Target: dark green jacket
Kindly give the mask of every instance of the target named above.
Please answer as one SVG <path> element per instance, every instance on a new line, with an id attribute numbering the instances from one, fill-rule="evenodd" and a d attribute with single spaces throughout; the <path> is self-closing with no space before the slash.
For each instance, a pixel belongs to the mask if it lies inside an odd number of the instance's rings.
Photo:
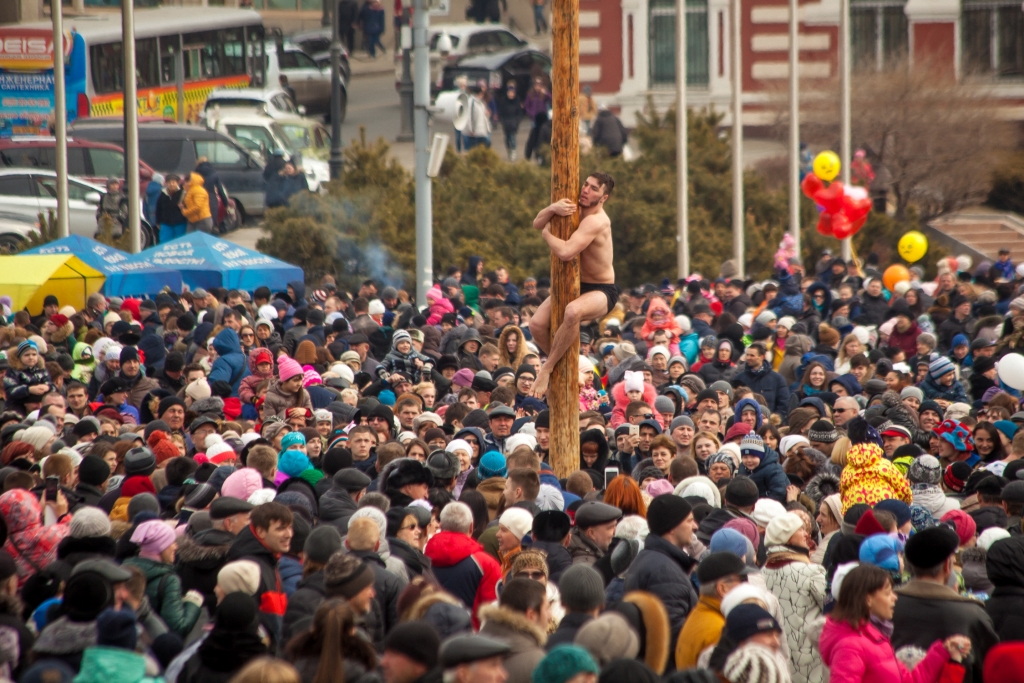
<path id="1" fill-rule="evenodd" d="M 146 594 L 153 609 L 162 619 L 170 631 L 184 637 L 191 631 L 200 616 L 201 608 L 191 603 L 183 602 L 181 582 L 172 565 L 140 557 L 125 559 L 123 565 L 133 565 L 142 571 L 147 579 Z"/>

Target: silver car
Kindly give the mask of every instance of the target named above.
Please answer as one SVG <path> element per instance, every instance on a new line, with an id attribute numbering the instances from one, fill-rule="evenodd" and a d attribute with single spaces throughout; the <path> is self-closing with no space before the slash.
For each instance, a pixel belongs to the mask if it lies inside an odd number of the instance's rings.
<path id="1" fill-rule="evenodd" d="M 38 169 L 9 169 L 0 171 L 0 205 L 3 211 L 36 222 L 40 214 L 46 216 L 49 211 L 57 212 L 57 184 L 55 172 Z M 69 178 L 68 183 L 69 200 L 68 209 L 70 233 L 91 238 L 97 233 L 97 209 L 106 188 L 82 180 Z M 152 228 L 143 219 L 141 240 L 143 249 L 155 243 Z"/>

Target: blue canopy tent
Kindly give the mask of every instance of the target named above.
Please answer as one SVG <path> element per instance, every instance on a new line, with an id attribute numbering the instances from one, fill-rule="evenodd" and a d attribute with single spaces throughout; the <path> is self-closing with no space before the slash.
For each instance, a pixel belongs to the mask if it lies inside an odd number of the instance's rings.
<path id="1" fill-rule="evenodd" d="M 107 297 L 116 296 L 155 295 L 168 286 L 174 292 L 182 291 L 182 276 L 175 270 L 157 266 L 147 259 L 137 257 L 84 236 L 73 235 L 21 252 L 27 255 L 45 255 L 72 254 L 91 267 L 101 272 L 107 277 L 101 290 Z"/>
<path id="2" fill-rule="evenodd" d="M 283 283 L 304 279 L 303 269 L 202 232 L 194 232 L 144 251 L 132 258 L 142 260 L 148 260 L 158 267 L 174 269 L 180 273 L 182 281 L 192 288 L 220 287 L 250 291 L 265 285 L 273 289 L 283 289 Z"/>

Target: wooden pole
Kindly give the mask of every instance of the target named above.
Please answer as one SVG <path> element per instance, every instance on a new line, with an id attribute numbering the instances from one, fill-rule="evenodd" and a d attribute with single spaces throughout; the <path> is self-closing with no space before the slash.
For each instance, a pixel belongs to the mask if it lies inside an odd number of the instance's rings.
<path id="1" fill-rule="evenodd" d="M 555 0 L 553 4 L 552 29 L 552 46 L 553 62 L 552 75 L 551 202 L 567 198 L 577 202 L 580 190 L 579 161 L 579 119 L 578 104 L 579 84 L 578 65 L 579 59 L 578 0 Z M 579 420 L 578 375 L 579 338 L 576 334 L 571 345 L 554 368 L 548 391 L 548 400 L 551 416 L 550 462 L 557 477 L 568 477 L 579 466 Z M 579 257 L 565 263 L 552 254 L 551 260 L 551 335 L 552 339 L 563 319 L 566 305 L 580 296 Z M 578 228 L 578 213 L 567 217 L 555 215 L 552 220 L 551 233 L 561 239 L 566 240 Z"/>

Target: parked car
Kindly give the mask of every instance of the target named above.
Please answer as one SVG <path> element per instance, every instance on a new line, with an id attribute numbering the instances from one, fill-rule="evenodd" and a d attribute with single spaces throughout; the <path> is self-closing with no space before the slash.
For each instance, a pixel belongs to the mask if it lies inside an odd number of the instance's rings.
<path id="1" fill-rule="evenodd" d="M 439 83 L 444 66 L 457 63 L 461 59 L 468 56 L 515 50 L 536 49 L 538 48 L 506 27 L 494 24 L 454 23 L 453 24 L 431 25 L 429 29 L 428 45 L 430 60 L 430 72 L 433 94 L 440 92 Z M 443 54 L 439 48 L 442 34 L 448 36 L 451 49 Z M 396 71 L 396 84 L 401 80 L 402 62 L 400 53 L 395 59 Z"/>
<path id="2" fill-rule="evenodd" d="M 528 49 L 501 52 L 464 57 L 454 64 L 445 66 L 436 84 L 438 91 L 455 90 L 455 78 L 466 75 L 470 84 L 483 81 L 493 90 L 501 89 L 509 80 L 514 80 L 521 98 L 531 89 L 532 79 L 538 76 L 549 77 L 552 63 L 550 57 L 536 50 Z"/>
<path id="3" fill-rule="evenodd" d="M 329 69 L 323 69 L 308 55 L 296 46 L 284 44 L 280 53 L 275 42 L 267 41 L 266 46 L 266 82 L 276 88 L 281 74 L 287 76 L 289 84 L 295 91 L 296 104 L 305 107 L 308 114 L 329 115 L 331 96 L 331 75 Z"/>
<path id="4" fill-rule="evenodd" d="M 229 136 L 266 164 L 277 149 L 281 151 L 304 169 L 310 191 L 316 192 L 320 190 L 321 183 L 329 180 L 328 163 L 314 155 L 305 156 L 301 149 L 296 149 L 284 128 L 285 123 L 291 128 L 307 130 L 310 124 L 300 117 L 289 119 L 275 119 L 265 115 L 229 109 L 210 113 L 206 121 L 207 127 L 225 134 Z"/>
<path id="5" fill-rule="evenodd" d="M 27 244 L 31 233 L 40 231 L 40 225 L 37 217 L 31 219 L 19 213 L 6 211 L 0 211 L 0 255 L 10 255 L 20 252 Z"/>
<path id="6" fill-rule="evenodd" d="M 123 149 L 117 145 L 69 138 L 67 142 L 67 173 L 104 186 L 111 176 L 123 180 L 125 164 Z M 0 139 L 0 167 L 56 170 L 56 138 L 43 136 L 16 137 Z M 140 186 L 145 187 L 150 181 L 155 170 L 140 159 L 139 166 Z"/>
<path id="7" fill-rule="evenodd" d="M 166 122 L 145 122 L 138 125 L 140 157 L 163 174 L 171 172 L 185 176 L 195 169 L 200 157 L 206 157 L 215 169 L 237 212 L 237 221 L 230 213 L 232 206 L 221 207 L 225 210 L 218 217 L 218 223 L 241 224 L 247 216 L 262 215 L 265 207 L 264 196 L 263 164 L 227 135 L 203 127 Z M 76 138 L 123 144 L 124 136 L 123 121 L 119 118 L 88 118 L 77 120 L 69 129 Z"/>
<path id="8" fill-rule="evenodd" d="M 2 169 L 0 173 L 0 205 L 5 213 L 18 215 L 34 224 L 38 221 L 39 214 L 46 216 L 49 211 L 57 212 L 57 184 L 55 172 L 35 169 Z M 93 238 L 98 230 L 96 214 L 98 206 L 106 190 L 104 186 L 87 182 L 81 179 L 68 178 L 68 212 L 70 233 Z M 144 249 L 156 243 L 154 229 L 142 218 L 141 241 Z"/>
<path id="9" fill-rule="evenodd" d="M 298 46 L 316 62 L 320 67 L 329 71 L 330 67 L 330 46 L 332 39 L 332 29 L 328 27 L 301 32 L 294 34 L 288 38 L 289 42 Z M 343 43 L 341 55 L 341 71 L 344 81 L 350 80 L 351 71 L 348 52 Z"/>

